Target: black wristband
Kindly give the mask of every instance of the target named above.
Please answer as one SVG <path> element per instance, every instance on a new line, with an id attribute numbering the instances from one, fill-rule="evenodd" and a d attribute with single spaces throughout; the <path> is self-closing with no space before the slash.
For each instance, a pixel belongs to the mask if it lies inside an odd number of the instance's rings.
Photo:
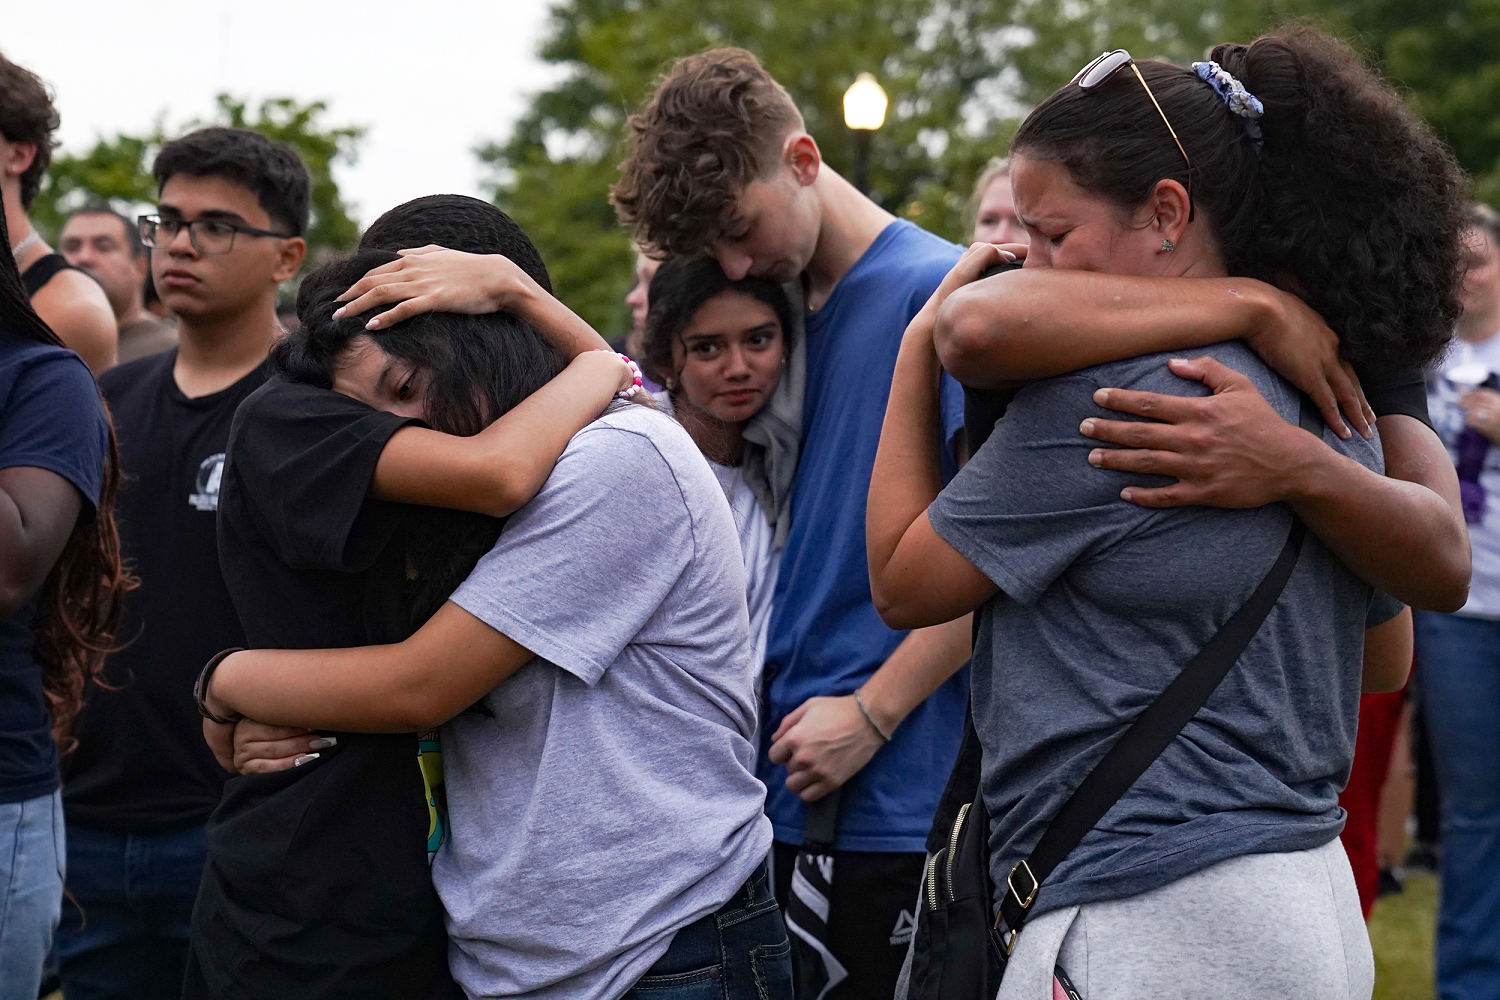
<path id="1" fill-rule="evenodd" d="M 230 647 L 214 655 L 203 667 L 194 685 L 193 691 L 197 710 L 202 718 L 216 723 L 229 725 L 233 724 L 243 717 L 237 714 L 232 718 L 220 717 L 209 710 L 205 699 L 212 676 L 224 659 L 234 653 L 243 651 L 243 647 Z"/>

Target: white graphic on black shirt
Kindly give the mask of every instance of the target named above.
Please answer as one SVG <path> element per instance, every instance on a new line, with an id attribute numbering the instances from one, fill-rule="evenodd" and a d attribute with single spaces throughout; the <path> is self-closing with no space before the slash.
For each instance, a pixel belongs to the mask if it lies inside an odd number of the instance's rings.
<path id="1" fill-rule="evenodd" d="M 914 935 L 916 927 L 916 911 L 903 909 L 899 912 L 897 920 L 890 937 L 889 942 L 892 946 L 905 946 L 909 945 Z"/>
<path id="2" fill-rule="evenodd" d="M 217 511 L 225 454 L 221 452 L 205 458 L 200 464 L 196 479 L 195 490 L 189 497 L 189 503 L 196 509 L 202 511 Z"/>

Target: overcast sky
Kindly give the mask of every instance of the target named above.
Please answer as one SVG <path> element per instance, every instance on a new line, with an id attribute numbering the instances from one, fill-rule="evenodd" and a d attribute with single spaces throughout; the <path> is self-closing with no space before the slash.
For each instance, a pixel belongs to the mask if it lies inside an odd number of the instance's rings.
<path id="1" fill-rule="evenodd" d="M 443 191 L 479 195 L 483 171 L 470 150 L 481 141 L 504 137 L 530 96 L 557 78 L 535 58 L 549 7 L 547 0 L 376 0 L 363 3 L 305 0 L 2 0 L 6 9 L 0 20 L 0 51 L 51 84 L 62 119 L 59 137 L 65 152 L 82 153 L 101 135 L 146 131 L 162 112 L 169 128 L 212 113 L 214 95 L 222 91 L 253 100 L 276 96 L 327 100 L 329 125 L 366 125 L 358 162 L 337 171 L 340 188 L 362 225 L 406 198 Z"/>

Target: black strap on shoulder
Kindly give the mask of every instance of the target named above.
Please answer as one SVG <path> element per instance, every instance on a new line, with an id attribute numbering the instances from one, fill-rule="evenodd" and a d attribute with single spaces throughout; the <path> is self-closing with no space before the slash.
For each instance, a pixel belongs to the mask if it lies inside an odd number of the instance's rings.
<path id="1" fill-rule="evenodd" d="M 997 929 L 1006 952 L 1011 948 L 1042 883 L 1163 751 L 1194 716 L 1225 677 L 1278 600 L 1297 561 L 1305 535 L 1305 525 L 1294 517 L 1286 542 L 1272 566 L 1243 605 L 1124 732 L 1064 804 L 1040 838 L 1031 855 L 1014 865 L 1003 887 Z M 1302 428 L 1321 436 L 1321 421 L 1309 400 L 1303 399 L 1299 416 Z"/>
<path id="2" fill-rule="evenodd" d="M 29 297 L 34 297 L 40 289 L 58 273 L 71 268 L 64 257 L 59 254 L 48 254 L 36 260 L 21 276 Z"/>

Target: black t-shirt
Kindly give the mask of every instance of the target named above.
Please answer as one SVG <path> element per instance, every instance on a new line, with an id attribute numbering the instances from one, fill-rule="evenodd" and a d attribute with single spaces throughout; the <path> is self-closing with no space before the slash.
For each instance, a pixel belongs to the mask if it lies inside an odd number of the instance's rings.
<path id="1" fill-rule="evenodd" d="M 195 909 L 187 998 L 424 998 L 452 996 L 441 907 L 431 883 L 426 846 L 429 817 L 414 735 L 339 734 L 339 744 L 304 766 L 271 775 L 232 777 L 209 824 L 209 859 Z M 274 378 L 242 405 L 232 430 L 219 523 L 220 557 L 250 646 L 269 648 L 346 647 L 399 641 L 413 630 L 407 582 L 409 515 L 438 513 L 367 498 L 378 457 L 392 434 L 410 421 L 329 391 Z"/>
<path id="2" fill-rule="evenodd" d="M 70 350 L 25 339 L 0 320 L 0 469 L 26 467 L 43 469 L 65 479 L 77 489 L 83 501 L 79 520 L 92 520 L 98 499 L 108 440 L 108 429 L 95 382 L 83 362 Z M 38 600 L 32 595 L 11 614 L 0 615 L 0 803 L 20 802 L 52 793 L 58 786 L 58 753 L 51 732 L 51 718 L 43 691 L 43 669 L 37 658 L 35 628 Z"/>
<path id="3" fill-rule="evenodd" d="M 142 585 L 126 596 L 118 640 L 125 646 L 107 658 L 101 678 L 110 687 L 90 686 L 74 730 L 79 746 L 63 760 L 65 812 L 69 823 L 122 832 L 160 832 L 203 824 L 218 801 L 225 775 L 206 748 L 190 689 L 204 660 L 222 647 L 243 644 L 242 632 L 219 568 L 215 523 L 224 455 L 235 408 L 265 380 L 263 367 L 213 394 L 188 399 L 172 377 L 175 350 L 110 369 L 99 380 L 115 421 L 123 478 L 116 509 L 123 555 L 132 565 Z"/>
<path id="4" fill-rule="evenodd" d="M 1425 374 L 1419 369 L 1411 369 L 1380 378 L 1362 379 L 1367 400 L 1378 417 L 1401 415 L 1409 416 L 1432 428 L 1432 424 L 1429 412 Z"/>

